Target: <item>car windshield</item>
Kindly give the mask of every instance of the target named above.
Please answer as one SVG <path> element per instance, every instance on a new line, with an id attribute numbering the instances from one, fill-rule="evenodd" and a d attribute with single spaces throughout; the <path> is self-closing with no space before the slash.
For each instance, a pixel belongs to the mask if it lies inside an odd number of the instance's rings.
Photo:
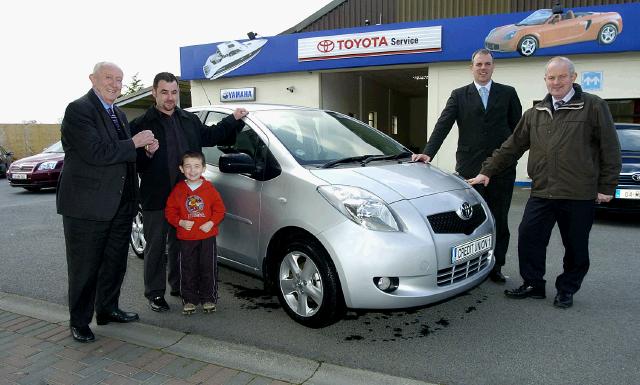
<path id="1" fill-rule="evenodd" d="M 362 161 L 369 158 L 380 159 L 398 158 L 411 155 L 411 152 L 399 143 L 379 131 L 356 120 L 338 113 L 318 110 L 273 110 L 252 112 L 252 116 L 263 122 L 274 134 L 300 164 L 306 165 L 313 164 L 321 166 L 330 163 L 336 164 L 351 161 Z"/>
<path id="2" fill-rule="evenodd" d="M 48 147 L 43 150 L 43 153 L 64 153 L 63 147 L 62 146 L 61 141 L 59 141 L 55 143 Z"/>
<path id="3" fill-rule="evenodd" d="M 552 11 L 548 9 L 541 9 L 533 13 L 515 25 L 521 26 L 524 25 L 537 25 L 544 24 L 547 19 L 552 15 Z"/>
<path id="4" fill-rule="evenodd" d="M 640 152 L 640 129 L 618 129 L 617 132 L 619 139 L 622 151 L 627 151 Z"/>

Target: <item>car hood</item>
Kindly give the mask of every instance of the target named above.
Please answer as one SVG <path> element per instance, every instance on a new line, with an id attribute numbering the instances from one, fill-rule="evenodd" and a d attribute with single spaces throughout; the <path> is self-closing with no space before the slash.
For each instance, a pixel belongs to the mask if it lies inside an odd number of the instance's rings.
<path id="1" fill-rule="evenodd" d="M 501 40 L 505 37 L 504 36 L 513 31 L 517 31 L 522 28 L 515 25 L 516 24 L 510 24 L 512 25 L 507 25 L 499 27 L 494 28 L 487 37 L 487 39 L 492 39 Z"/>
<path id="2" fill-rule="evenodd" d="M 621 156 L 622 154 L 622 166 L 621 173 L 631 173 L 640 171 L 640 152 L 628 151 L 622 151 Z"/>
<path id="3" fill-rule="evenodd" d="M 313 175 L 331 184 L 359 187 L 377 195 L 387 203 L 391 203 L 405 199 L 413 199 L 442 192 L 470 188 L 468 184 L 459 178 L 443 171 L 434 166 L 421 163 L 409 163 L 381 165 L 374 165 L 370 164 L 364 167 L 357 167 L 310 170 Z"/>
<path id="4" fill-rule="evenodd" d="M 35 155 L 19 159 L 13 163 L 15 165 L 40 163 L 46 161 L 59 161 L 64 159 L 65 153 L 41 153 Z"/>

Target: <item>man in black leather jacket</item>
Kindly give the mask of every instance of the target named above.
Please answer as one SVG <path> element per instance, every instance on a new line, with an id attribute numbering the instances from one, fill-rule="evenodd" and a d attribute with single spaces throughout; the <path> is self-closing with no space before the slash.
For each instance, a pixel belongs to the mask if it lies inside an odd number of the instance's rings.
<path id="1" fill-rule="evenodd" d="M 169 266 L 168 280 L 171 287 L 171 295 L 180 296 L 180 278 L 177 260 L 178 244 L 175 235 L 175 229 L 166 222 L 164 210 L 170 191 L 181 177 L 178 167 L 182 154 L 187 151 L 202 151 L 202 147 L 234 143 L 237 132 L 245 125 L 241 119 L 248 113 L 241 107 L 212 127 L 205 126 L 196 115 L 178 107 L 179 89 L 177 78 L 172 73 L 162 72 L 155 76 L 152 91 L 156 103 L 142 115 L 131 122 L 131 132 L 136 133 L 147 129 L 153 132 L 157 142 L 138 150 L 137 163 L 140 180 L 140 200 L 143 212 L 144 235 L 147 242 L 144 252 L 144 294 L 149 300 L 150 307 L 156 312 L 167 311 L 169 307 L 164 297 L 166 289 L 167 271 L 167 257 Z M 169 252 L 165 255 L 166 245 Z"/>

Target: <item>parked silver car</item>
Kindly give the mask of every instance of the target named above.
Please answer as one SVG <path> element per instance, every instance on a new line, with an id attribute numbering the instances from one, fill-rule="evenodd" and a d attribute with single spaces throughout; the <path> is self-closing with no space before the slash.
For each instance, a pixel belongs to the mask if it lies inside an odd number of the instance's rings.
<path id="1" fill-rule="evenodd" d="M 260 276 L 276 292 L 283 307 L 293 320 L 310 327 L 322 327 L 340 319 L 345 308 L 392 309 L 420 306 L 445 299 L 470 289 L 483 281 L 493 266 L 494 221 L 485 202 L 466 182 L 431 165 L 410 162 L 411 152 L 393 139 L 353 118 L 335 112 L 303 107 L 249 104 L 245 125 L 233 145 L 204 148 L 208 166 L 205 175 L 221 193 L 228 211 L 216 242 L 221 261 L 243 271 Z M 208 125 L 214 124 L 233 111 L 236 105 L 190 107 Z"/>

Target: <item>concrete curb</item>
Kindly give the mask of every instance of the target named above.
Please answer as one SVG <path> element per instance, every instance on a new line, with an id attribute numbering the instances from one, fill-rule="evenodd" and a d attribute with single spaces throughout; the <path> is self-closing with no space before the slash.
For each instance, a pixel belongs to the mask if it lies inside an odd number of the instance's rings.
<path id="1" fill-rule="evenodd" d="M 159 350 L 164 352 L 213 364 L 293 383 L 307 385 L 368 385 L 372 384 L 385 385 L 434 385 L 425 382 L 363 370 L 339 366 L 256 348 L 250 346 L 231 343 L 193 334 L 188 334 L 141 323 L 107 325 L 101 326 L 91 325 L 94 333 L 100 335 Z M 68 325 L 68 307 L 9 293 L 0 292 L 0 309 L 64 326 Z"/>

